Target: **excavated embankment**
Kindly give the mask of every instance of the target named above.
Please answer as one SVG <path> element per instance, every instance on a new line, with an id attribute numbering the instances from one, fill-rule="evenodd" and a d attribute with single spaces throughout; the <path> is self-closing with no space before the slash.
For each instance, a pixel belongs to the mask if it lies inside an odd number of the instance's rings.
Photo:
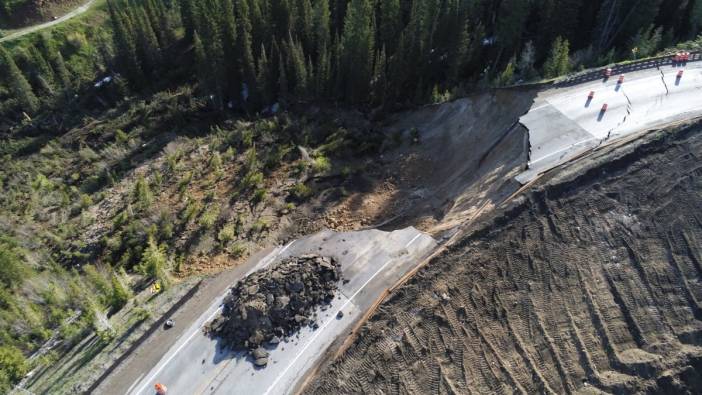
<path id="1" fill-rule="evenodd" d="M 635 146 L 615 150 L 604 160 L 531 192 L 448 249 L 385 302 L 365 326 L 355 343 L 318 375 L 305 392 L 322 394 L 331 393 L 578 393 L 702 393 L 702 124 L 658 133 Z"/>

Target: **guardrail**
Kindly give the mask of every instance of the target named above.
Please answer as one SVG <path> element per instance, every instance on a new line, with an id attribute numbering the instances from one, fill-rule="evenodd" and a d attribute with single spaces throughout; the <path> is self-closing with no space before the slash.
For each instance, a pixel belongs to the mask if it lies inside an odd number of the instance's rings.
<path id="1" fill-rule="evenodd" d="M 647 69 L 650 68 L 655 68 L 666 65 L 684 65 L 689 62 L 702 61 L 702 51 L 690 52 L 689 59 L 684 62 L 674 62 L 673 58 L 673 54 L 640 60 L 624 64 L 620 64 L 612 66 L 612 76 L 619 74 Z M 558 87 L 567 87 L 604 78 L 603 71 L 609 66 L 604 66 L 597 69 L 588 71 L 584 73 L 565 77 L 563 80 L 554 82 L 553 86 Z"/>

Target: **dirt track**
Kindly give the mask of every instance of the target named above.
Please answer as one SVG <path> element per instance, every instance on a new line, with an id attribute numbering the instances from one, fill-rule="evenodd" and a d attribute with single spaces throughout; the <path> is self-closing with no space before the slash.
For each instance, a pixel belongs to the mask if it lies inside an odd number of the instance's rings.
<path id="1" fill-rule="evenodd" d="M 601 393 L 702 393 L 702 217 L 702 123 L 675 132 L 657 133 L 635 147 L 626 146 L 590 162 L 589 168 L 571 166 L 545 186 L 535 189 L 510 207 L 499 212 L 445 252 L 386 301 L 366 325 L 357 341 L 336 361 L 324 368 L 304 392 L 315 393 Z"/>

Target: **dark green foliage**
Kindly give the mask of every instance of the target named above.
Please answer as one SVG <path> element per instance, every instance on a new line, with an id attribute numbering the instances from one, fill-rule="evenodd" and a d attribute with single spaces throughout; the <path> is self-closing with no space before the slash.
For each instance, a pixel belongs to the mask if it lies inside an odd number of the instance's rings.
<path id="1" fill-rule="evenodd" d="M 232 109 L 252 114 L 278 101 L 327 99 L 372 106 L 429 100 L 432 91 L 449 92 L 479 84 L 539 78 L 539 69 L 552 77 L 573 68 L 589 67 L 613 61 L 653 55 L 662 48 L 694 37 L 702 31 L 702 0 L 675 1 L 669 0 L 244 0 L 109 0 L 113 46 L 98 45 L 106 64 L 125 77 L 134 92 L 189 81 L 198 81 L 198 91 L 217 110 Z M 4 84 L 17 106 L 31 110 L 38 104 L 31 90 L 44 93 L 78 88 L 67 70 L 62 54 L 47 40 L 40 41 L 38 50 L 28 47 L 17 63 L 23 77 Z M 555 37 L 561 37 L 559 49 L 553 46 Z M 563 51 L 566 41 L 570 51 Z"/>
<path id="2" fill-rule="evenodd" d="M 23 282 L 28 271 L 23 261 L 22 254 L 16 243 L 11 240 L 3 238 L 0 238 L 0 283 L 3 287 L 11 289 L 19 287 Z"/>
<path id="3" fill-rule="evenodd" d="M 10 53 L 0 46 L 0 76 L 10 89 L 13 95 L 17 99 L 22 111 L 32 113 L 38 108 L 39 102 L 33 91 L 31 86 L 16 64 Z"/>

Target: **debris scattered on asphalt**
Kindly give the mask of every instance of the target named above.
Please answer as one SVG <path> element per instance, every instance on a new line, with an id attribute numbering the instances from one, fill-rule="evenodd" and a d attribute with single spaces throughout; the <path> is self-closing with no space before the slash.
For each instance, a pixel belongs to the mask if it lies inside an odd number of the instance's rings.
<path id="1" fill-rule="evenodd" d="M 208 330 L 212 335 L 221 337 L 225 344 L 235 350 L 248 350 L 256 366 L 263 367 L 268 364 L 268 353 L 264 346 L 274 347 L 282 341 L 294 335 L 302 326 L 318 327 L 314 313 L 318 306 L 328 304 L 333 300 L 341 277 L 339 264 L 332 258 L 311 254 L 298 257 L 292 257 L 250 275 L 232 288 L 230 294 L 225 300 L 222 315 L 209 324 Z"/>

